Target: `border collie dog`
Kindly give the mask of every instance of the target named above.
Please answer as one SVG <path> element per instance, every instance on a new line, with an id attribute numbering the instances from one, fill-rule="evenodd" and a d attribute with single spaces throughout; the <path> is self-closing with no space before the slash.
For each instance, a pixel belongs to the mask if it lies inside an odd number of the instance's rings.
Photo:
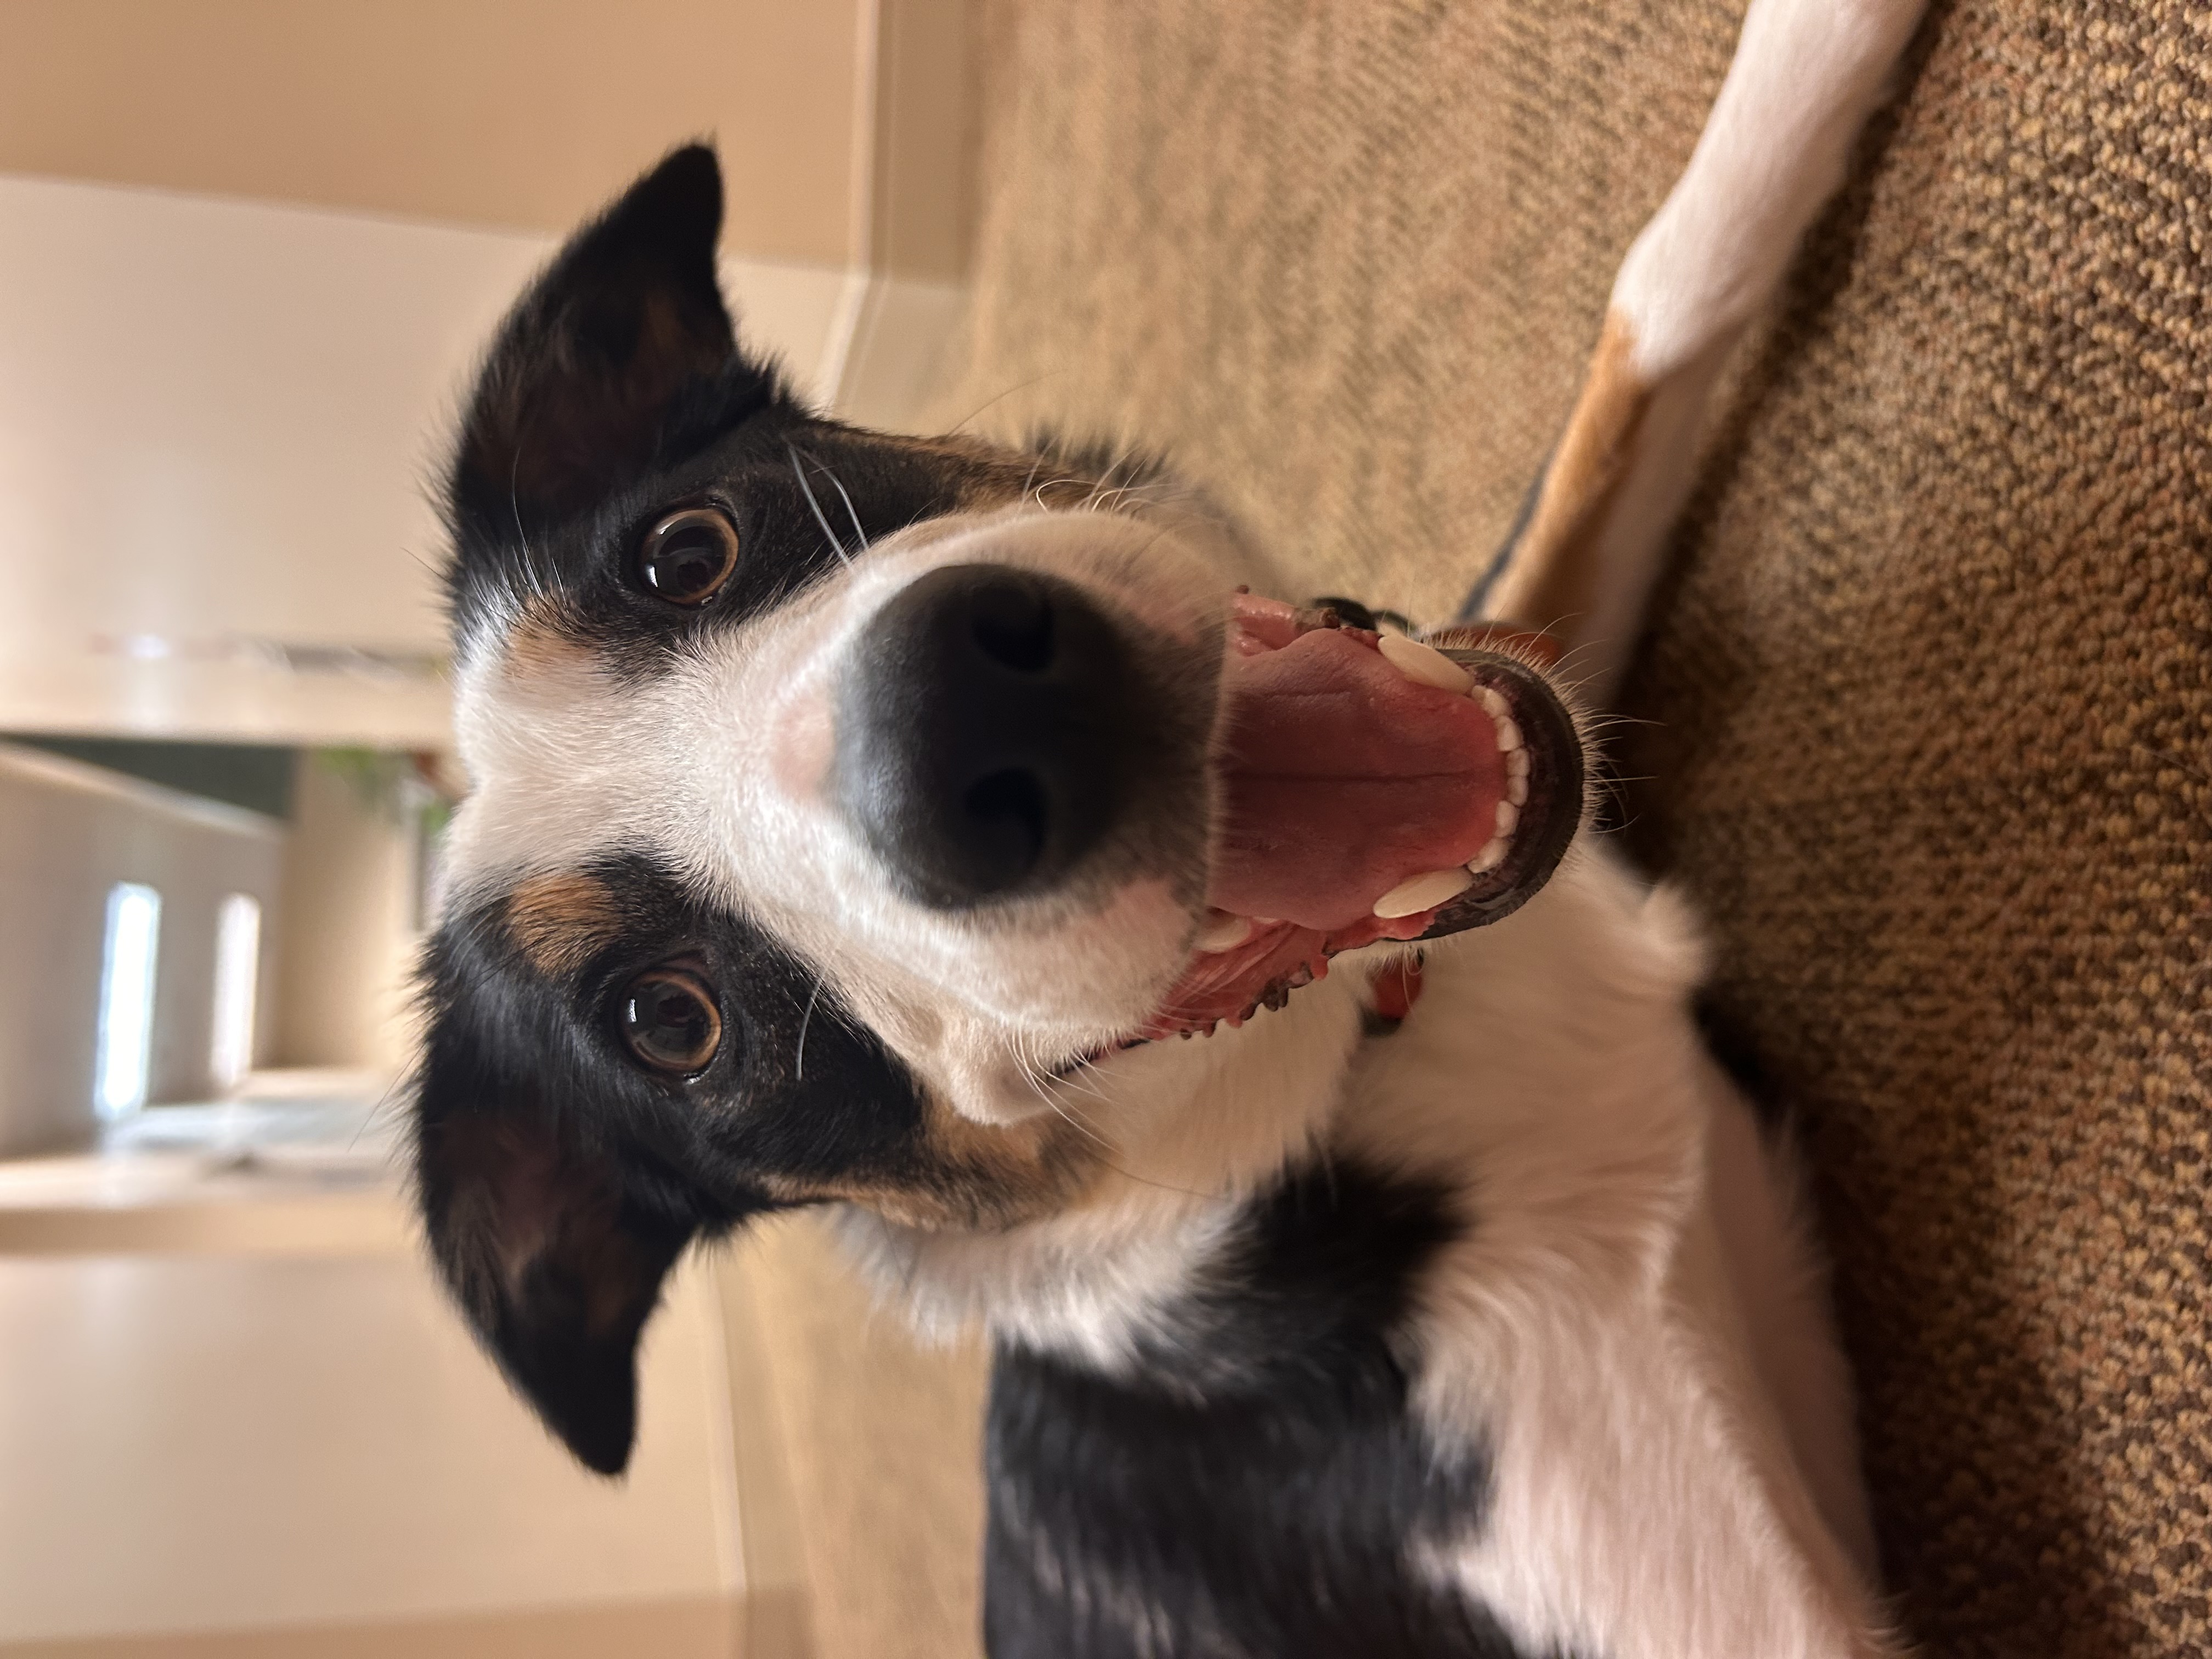
<path id="1" fill-rule="evenodd" d="M 1024 450 L 863 432 L 811 411 L 737 340 L 714 272 L 722 190 L 711 151 L 678 149 L 572 240 L 508 316 L 481 372 L 449 474 L 459 737 L 472 789 L 451 831 L 443 916 L 423 969 L 430 1018 L 415 1103 L 418 1193 L 434 1253 L 465 1314 L 515 1385 L 586 1465 L 619 1471 L 633 1443 L 635 1347 L 665 1274 L 687 1247 L 779 1206 L 832 1206 L 858 1261 L 927 1328 L 980 1321 L 996 1344 L 988 1436 L 986 1644 L 1015 1656 L 1833 1656 L 1887 1653 L 1843 1370 L 1779 1146 L 1700 1046 L 1690 1011 L 1701 947 L 1685 905 L 1636 878 L 1586 823 L 1584 700 L 1601 705 L 1685 490 L 1705 392 L 1843 167 L 1918 12 L 1917 0 L 1759 0 L 1690 168 L 1625 262 L 1580 404 L 1471 622 L 1425 635 L 1297 591 L 1190 483 L 1051 442 Z M 1576 694 L 1556 678 L 1559 647 L 1578 653 Z"/>

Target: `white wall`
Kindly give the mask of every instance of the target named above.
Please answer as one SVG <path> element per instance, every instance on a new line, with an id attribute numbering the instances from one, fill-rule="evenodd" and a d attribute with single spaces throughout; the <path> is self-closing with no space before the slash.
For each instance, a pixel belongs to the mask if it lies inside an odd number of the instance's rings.
<path id="1" fill-rule="evenodd" d="M 639 1447 L 622 1482 L 590 1475 L 541 1429 L 470 1340 L 426 1264 L 413 1254 L 291 1255 L 274 1251 L 0 1255 L 0 1351 L 9 1355 L 9 1388 L 0 1391 L 0 1659 L 462 1659 L 526 1653 L 535 1659 L 724 1659 L 734 1653 L 744 1592 L 720 1311 L 707 1263 L 681 1271 L 643 1346 Z"/>
<path id="2" fill-rule="evenodd" d="M 429 665 L 444 650 L 435 579 L 443 543 L 428 493 L 471 368 L 497 319 L 554 246 L 549 237 L 145 191 L 0 176 L 0 728 L 424 748 L 447 742 L 446 691 Z M 811 389 L 849 287 L 836 268 L 738 261 L 726 272 L 749 336 L 789 362 Z M 329 648 L 351 647 L 389 659 L 336 665 Z"/>
<path id="3" fill-rule="evenodd" d="M 79 1142 L 94 1133 L 94 1059 L 107 893 L 117 881 L 144 882 L 163 896 L 149 1096 L 154 1100 L 204 1097 L 209 1091 L 216 907 L 229 892 L 246 893 L 263 905 L 263 1005 L 266 1006 L 271 935 L 278 917 L 283 826 L 251 811 L 199 800 L 58 757 L 0 744 L 0 1155 Z"/>

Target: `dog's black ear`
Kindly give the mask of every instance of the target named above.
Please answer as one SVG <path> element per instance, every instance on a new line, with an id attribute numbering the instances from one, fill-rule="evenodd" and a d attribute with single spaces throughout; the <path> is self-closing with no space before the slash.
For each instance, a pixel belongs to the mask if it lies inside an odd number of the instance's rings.
<path id="1" fill-rule="evenodd" d="M 465 1313 L 508 1378 L 582 1462 L 603 1474 L 618 1474 L 627 1464 L 635 1437 L 637 1396 L 635 1357 L 641 1328 L 658 1302 L 664 1279 L 698 1228 L 696 1223 L 626 1176 L 613 1154 L 572 1146 L 556 1124 L 509 1111 L 465 1109 L 424 1115 L 417 1129 L 417 1182 L 432 1252 Z"/>
<path id="2" fill-rule="evenodd" d="M 723 190 L 714 151 L 699 143 L 677 149 L 574 237 L 507 316 L 488 356 L 468 410 L 447 491 L 457 527 L 484 536 L 521 535 L 586 508 L 659 465 L 678 460 L 781 394 L 774 372 L 741 356 L 715 273 Z"/>

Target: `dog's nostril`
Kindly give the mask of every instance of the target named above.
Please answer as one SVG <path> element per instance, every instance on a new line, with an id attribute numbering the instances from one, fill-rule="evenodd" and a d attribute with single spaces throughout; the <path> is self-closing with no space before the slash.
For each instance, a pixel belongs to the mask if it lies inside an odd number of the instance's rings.
<path id="1" fill-rule="evenodd" d="M 988 656 L 1007 667 L 1025 674 L 1042 673 L 1051 663 L 1053 653 L 1053 616 L 1049 603 L 1041 595 L 1024 587 L 1002 586 L 989 592 L 977 605 L 974 622 L 974 639 Z"/>
<path id="2" fill-rule="evenodd" d="M 994 564 L 945 567 L 918 578 L 883 605 L 856 641 L 838 693 L 835 772 L 839 803 L 898 883 L 922 902 L 947 909 L 1045 888 L 1069 871 L 1117 822 L 1135 775 L 1133 759 L 1146 708 L 1121 634 L 1080 588 L 1057 578 Z"/>
<path id="3" fill-rule="evenodd" d="M 1048 805 L 1044 787 L 1032 773 L 1008 769 L 988 775 L 971 786 L 964 797 L 967 813 L 976 834 L 992 844 L 991 862 L 1006 870 L 1025 872 L 1034 868 L 1044 850 L 1047 834 Z"/>

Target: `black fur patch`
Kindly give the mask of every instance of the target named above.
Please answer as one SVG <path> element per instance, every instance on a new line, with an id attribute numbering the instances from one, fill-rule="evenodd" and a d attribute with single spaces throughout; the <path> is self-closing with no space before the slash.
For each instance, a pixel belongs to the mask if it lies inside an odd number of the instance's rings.
<path id="1" fill-rule="evenodd" d="M 1707 1052 L 1748 1102 L 1763 1129 L 1773 1132 L 1790 1120 L 1790 1098 L 1741 1016 L 1711 987 L 1703 987 L 1692 998 L 1692 1016 Z"/>
<path id="2" fill-rule="evenodd" d="M 651 472 L 679 463 L 754 412 L 789 400 L 774 372 L 739 355 L 714 269 L 722 208 L 720 168 L 712 149 L 694 144 L 675 151 L 571 240 L 505 319 L 477 380 L 448 482 L 447 501 L 457 540 L 467 547 L 538 535 Z"/>
<path id="3" fill-rule="evenodd" d="M 957 509 L 966 494 L 1017 468 L 1012 459 L 968 455 L 842 427 L 778 399 L 753 409 L 682 462 L 634 478 L 591 507 L 530 532 L 459 537 L 449 581 L 456 633 L 466 640 L 495 610 L 521 607 L 618 672 L 641 677 L 664 670 L 688 641 L 747 621 L 788 601 L 890 532 Z M 737 528 L 739 552 L 732 578 L 707 604 L 695 607 L 673 606 L 642 589 L 631 562 L 651 526 L 671 512 L 701 505 L 720 508 Z"/>
<path id="4" fill-rule="evenodd" d="M 432 1016 L 416 1102 L 417 1182 L 432 1248 L 465 1313 L 503 1370 L 584 1462 L 608 1473 L 624 1465 L 635 1429 L 635 1345 L 666 1273 L 685 1245 L 825 1182 L 856 1178 L 923 1187 L 939 1177 L 926 1146 L 926 1106 L 910 1075 L 793 957 L 739 919 L 706 909 L 660 872 L 631 862 L 593 870 L 625 925 L 572 979 L 552 979 L 531 962 L 497 903 L 457 915 L 441 928 L 424 963 L 424 992 Z M 708 1068 L 689 1080 L 649 1072 L 629 1057 L 614 1023 L 617 1002 L 635 974 L 672 958 L 694 963 L 720 1003 L 726 1039 Z"/>
<path id="5" fill-rule="evenodd" d="M 1254 1205 L 1200 1292 L 1171 1310 L 1129 1376 L 1110 1377 L 1065 1360 L 1006 1346 L 997 1357 L 990 1407 L 986 1632 L 993 1659 L 1182 1659 L 1185 1656 L 1451 1656 L 1453 1659 L 1515 1659 L 1517 1650 L 1492 1619 L 1417 1577 L 1407 1554 L 1418 1543 L 1468 1538 L 1481 1526 L 1490 1482 L 1486 1459 L 1434 1447 L 1409 1415 L 1405 1324 L 1415 1276 L 1462 1224 L 1444 1190 L 1352 1164 L 1301 1170 Z"/>
<path id="6" fill-rule="evenodd" d="M 890 532 L 951 510 L 987 482 L 1016 495 L 1028 460 L 980 446 L 916 441 L 860 431 L 816 416 L 796 398 L 775 366 L 743 350 L 717 284 L 714 258 L 721 212 L 720 172 L 712 150 L 696 145 L 677 150 L 570 241 L 510 313 L 489 353 L 462 426 L 444 495 L 455 550 L 447 583 L 456 633 L 467 640 L 491 612 L 521 606 L 616 665 L 641 672 L 663 663 L 687 635 L 760 614 Z M 641 589 L 629 562 L 648 529 L 671 510 L 708 504 L 725 510 L 738 530 L 738 567 L 726 587 L 702 607 L 672 606 Z"/>

